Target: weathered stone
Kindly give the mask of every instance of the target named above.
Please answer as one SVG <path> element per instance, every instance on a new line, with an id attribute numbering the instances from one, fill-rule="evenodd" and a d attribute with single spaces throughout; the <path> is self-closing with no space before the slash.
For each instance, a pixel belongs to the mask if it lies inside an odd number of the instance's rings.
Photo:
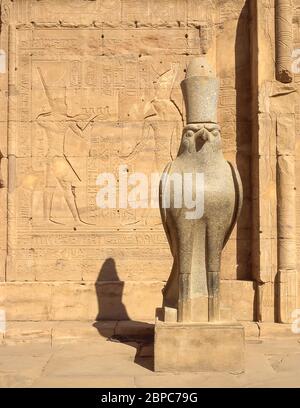
<path id="1" fill-rule="evenodd" d="M 69 0 L 17 1 L 1 0 L 0 68 L 0 183 L 0 302 L 9 320 L 40 321 L 55 319 L 86 321 L 96 318 L 151 320 L 156 306 L 161 303 L 161 290 L 168 278 L 172 259 L 163 230 L 158 209 L 99 209 L 96 203 L 98 173 L 110 172 L 116 175 L 119 164 L 127 164 L 131 173 L 137 171 L 147 174 L 163 171 L 165 164 L 176 157 L 184 124 L 185 108 L 180 85 L 188 65 L 194 57 L 205 55 L 220 83 L 218 114 L 225 159 L 237 166 L 243 183 L 245 199 L 240 219 L 222 255 L 221 278 L 221 317 L 231 319 L 291 322 L 292 313 L 300 307 L 299 286 L 300 251 L 299 137 L 300 117 L 299 91 L 300 81 L 298 51 L 300 39 L 298 0 L 292 5 L 291 0 L 262 1 L 228 0 L 164 0 L 122 0 L 100 1 Z M 24 328 L 24 339 L 44 338 L 43 329 Z M 10 342 L 21 341 L 17 330 L 11 332 Z"/>
<path id="2" fill-rule="evenodd" d="M 242 322 L 241 324 L 243 325 L 245 333 L 245 338 L 249 340 L 250 339 L 258 339 L 260 336 L 260 327 L 258 323 L 254 322 Z"/>
<path id="3" fill-rule="evenodd" d="M 131 319 L 135 321 L 154 321 L 154 310 L 162 301 L 162 289 L 165 283 L 159 282 L 126 282 L 108 282 L 95 286 L 94 282 L 85 284 L 66 282 L 62 283 L 26 282 L 19 283 L 8 282 L 0 284 L 0 309 L 5 309 L 8 321 L 42 321 L 46 320 L 75 321 L 93 321 L 97 318 L 101 320 L 114 320 Z M 252 320 L 253 312 L 253 299 L 254 295 L 253 282 L 246 282 L 233 280 L 229 281 L 223 280 L 221 284 L 221 308 L 229 308 L 232 318 L 246 320 Z M 240 299 L 241 289 L 245 295 Z M 40 295 L 32 297 L 36 292 Z M 77 302 L 79 298 L 81 303 Z"/>
<path id="4" fill-rule="evenodd" d="M 296 339 L 289 338 L 267 339 L 259 340 L 252 339 L 246 342 L 246 369 L 243 374 L 237 375 L 226 373 L 211 372 L 193 373 L 156 373 L 152 371 L 151 364 L 152 357 L 141 358 L 136 361 L 136 349 L 130 345 L 107 342 L 92 339 L 88 342 L 79 341 L 74 344 L 67 344 L 52 348 L 44 344 L 31 344 L 0 347 L 1 365 L 0 387 L 54 387 L 81 388 L 122 387 L 161 388 L 163 393 L 165 388 L 247 388 L 252 387 L 289 388 L 294 387 L 299 388 L 299 344 Z M 171 393 L 169 398 L 176 400 L 176 396 Z M 50 370 L 48 365 L 50 359 Z M 139 364 L 143 365 L 143 369 Z"/>
<path id="5" fill-rule="evenodd" d="M 247 239 L 240 239 L 240 237 L 234 238 L 234 235 L 238 235 L 241 233 L 239 229 L 239 234 L 237 234 L 237 231 L 233 233 L 232 237 L 228 242 L 222 254 L 221 269 L 221 279 L 225 281 L 226 280 L 234 280 L 238 278 L 238 280 L 247 280 L 251 279 L 251 269 L 247 266 L 246 262 L 251 256 L 251 241 Z M 238 254 L 238 257 L 235 255 Z M 246 230 L 245 233 L 246 236 Z"/>
<path id="6" fill-rule="evenodd" d="M 7 346 L 24 344 L 31 343 L 42 343 L 52 345 L 52 336 L 53 322 L 8 322 L 7 325 L 4 337 L 5 345 Z"/>
<path id="7" fill-rule="evenodd" d="M 250 34 L 246 23 L 239 35 L 244 44 L 237 74 L 235 44 L 239 20 L 247 22 L 247 13 L 242 13 L 244 2 L 217 3 L 203 0 L 200 7 L 196 0 L 185 1 L 169 0 L 158 5 L 156 1 L 112 1 L 106 2 L 77 0 L 32 2 L 28 0 L 13 3 L 5 0 L 1 3 L 1 48 L 6 59 L 5 69 L 0 78 L 0 105 L 2 114 L 0 120 L 0 149 L 5 157 L 0 164 L 6 188 L 0 190 L 0 248 L 1 254 L 0 281 L 7 283 L 5 302 L 8 317 L 43 319 L 77 319 L 92 318 L 97 312 L 97 302 L 93 286 L 96 281 L 101 281 L 101 295 L 105 301 L 102 306 L 109 309 L 102 313 L 105 318 L 125 318 L 124 308 L 115 304 L 113 312 L 107 295 L 113 292 L 115 301 L 124 288 L 124 304 L 132 316 L 137 301 L 142 311 L 135 316 L 149 318 L 161 296 L 160 292 L 170 269 L 171 256 L 163 233 L 158 209 L 98 209 L 95 200 L 97 189 L 95 181 L 100 172 L 115 172 L 119 164 L 128 164 L 130 171 L 141 171 L 148 175 L 153 171 L 162 171 L 165 163 L 175 157 L 180 140 L 185 108 L 180 88 L 185 69 L 192 57 L 204 52 L 221 82 L 220 124 L 231 123 L 224 131 L 225 143 L 229 150 L 241 149 L 249 156 L 252 138 L 244 136 L 236 140 L 235 133 L 246 127 L 246 106 L 236 113 L 236 107 L 247 105 L 248 95 L 241 100 L 240 85 L 236 84 L 239 76 L 249 83 L 249 46 L 246 40 Z M 240 245 L 232 244 L 225 264 L 226 278 L 249 277 L 234 270 Z M 247 254 L 240 248 L 239 264 L 240 270 L 246 270 Z M 249 190 L 251 182 L 245 170 L 242 176 Z M 82 307 L 74 301 L 78 294 Z M 78 288 L 83 281 L 89 288 Z M 24 285 L 23 295 L 21 287 L 16 286 L 21 281 Z M 248 230 L 245 239 L 251 239 Z"/>
<path id="8" fill-rule="evenodd" d="M 227 316 L 226 321 L 238 320 L 239 321 L 253 321 L 253 306 L 255 298 L 255 286 L 253 281 L 249 281 L 224 280 L 221 284 L 220 289 L 220 293 L 221 315 L 222 317 L 222 310 L 225 311 L 227 310 Z"/>
<path id="9" fill-rule="evenodd" d="M 293 33 L 292 22 L 292 18 L 293 0 L 275 0 L 275 7 L 276 37 L 276 75 L 277 79 L 283 83 L 288 83 L 292 82 L 291 61 L 292 49 L 292 37 Z"/>
<path id="10" fill-rule="evenodd" d="M 299 339 L 299 333 L 298 335 L 294 333 L 293 334 L 292 328 L 290 324 L 283 324 L 263 322 L 264 323 L 259 323 L 259 327 L 260 335 L 261 338 L 274 338 L 287 337 L 291 337 L 297 339 Z"/>
<path id="11" fill-rule="evenodd" d="M 186 372 L 209 371 L 219 371 L 241 373 L 244 369 L 244 328 L 240 325 L 217 323 L 213 324 L 189 323 L 175 323 L 156 322 L 155 331 L 155 348 L 154 352 L 155 358 L 154 366 L 156 372 Z"/>
<path id="12" fill-rule="evenodd" d="M 67 322 L 63 321 L 61 322 L 57 322 L 54 324 L 52 323 L 53 327 L 52 332 L 52 347 L 62 344 L 67 344 L 79 341 L 105 341 L 114 334 L 117 323 L 113 321 L 97 322 L 94 323 L 90 322 Z"/>
<path id="13" fill-rule="evenodd" d="M 233 166 L 225 161 L 221 146 L 220 128 L 217 124 L 217 106 L 219 83 L 205 58 L 201 57 L 192 60 L 187 68 L 186 79 L 181 83 L 186 106 L 187 125 L 183 132 L 182 142 L 177 158 L 167 166 L 161 182 L 161 191 L 160 204 L 163 223 L 174 259 L 174 263 L 170 278 L 164 290 L 164 307 L 178 310 L 177 322 L 200 322 L 220 320 L 219 297 L 221 254 L 233 230 L 242 207 L 243 193 L 239 173 Z M 172 178 L 180 176 L 185 189 L 177 192 Z M 191 180 L 187 190 L 185 176 L 191 173 L 196 179 L 196 183 Z M 192 197 L 186 197 L 188 190 L 197 198 L 192 208 Z M 177 202 L 180 197 L 182 201 L 181 206 Z M 201 185 L 200 175 L 204 177 Z"/>

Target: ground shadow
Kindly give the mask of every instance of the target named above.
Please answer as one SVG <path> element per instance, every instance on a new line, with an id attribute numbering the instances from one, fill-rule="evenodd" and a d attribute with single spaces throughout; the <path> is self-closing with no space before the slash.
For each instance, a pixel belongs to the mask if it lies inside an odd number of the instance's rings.
<path id="1" fill-rule="evenodd" d="M 106 259 L 101 268 L 97 279 L 95 283 L 95 288 L 98 304 L 98 313 L 96 317 L 96 321 L 93 325 L 102 337 L 106 337 L 108 341 L 127 344 L 129 346 L 136 348 L 135 363 L 153 371 L 154 365 L 153 353 L 154 339 L 154 325 L 148 323 L 132 320 L 129 315 L 123 302 L 124 287 L 125 283 L 119 279 L 115 261 L 113 258 Z M 111 321 L 116 322 L 113 333 L 109 332 L 104 322 Z"/>

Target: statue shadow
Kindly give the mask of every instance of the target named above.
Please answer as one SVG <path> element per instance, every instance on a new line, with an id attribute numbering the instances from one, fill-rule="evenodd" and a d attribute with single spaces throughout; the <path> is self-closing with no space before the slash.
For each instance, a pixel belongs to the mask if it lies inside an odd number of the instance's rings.
<path id="1" fill-rule="evenodd" d="M 96 317 L 96 321 L 93 325 L 102 337 L 106 337 L 107 341 L 115 343 L 122 343 L 135 348 L 136 352 L 134 362 L 139 365 L 149 370 L 153 371 L 154 367 L 154 324 L 137 321 L 131 319 L 123 302 L 124 287 L 125 283 L 119 279 L 115 261 L 113 258 L 106 259 L 101 268 L 97 279 L 95 283 L 95 288 L 98 304 L 98 313 Z M 114 333 L 108 334 L 108 330 L 105 324 L 107 321 L 115 323 Z"/>
<path id="2" fill-rule="evenodd" d="M 237 280 L 253 281 L 254 290 L 255 292 L 253 310 L 253 320 L 257 320 L 258 301 L 257 294 L 257 284 L 253 275 L 253 258 L 253 253 L 259 253 L 253 246 L 253 240 L 259 243 L 259 230 L 256 228 L 259 224 L 255 218 L 259 213 L 255 208 L 256 203 L 253 199 L 253 194 L 257 194 L 254 187 L 259 185 L 255 178 L 258 177 L 258 173 L 253 173 L 253 168 L 255 168 L 255 159 L 252 155 L 253 131 L 253 123 L 254 118 L 253 111 L 253 98 L 252 85 L 253 77 L 252 72 L 254 67 L 251 66 L 251 23 L 251 0 L 246 0 L 238 20 L 235 43 L 235 78 L 236 100 L 236 162 L 242 181 L 244 192 L 244 199 L 242 211 L 237 224 Z"/>

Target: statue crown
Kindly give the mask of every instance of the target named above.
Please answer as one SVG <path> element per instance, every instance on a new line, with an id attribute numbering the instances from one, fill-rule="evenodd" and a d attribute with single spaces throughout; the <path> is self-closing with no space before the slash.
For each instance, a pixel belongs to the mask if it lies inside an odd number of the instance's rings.
<path id="1" fill-rule="evenodd" d="M 219 81 L 206 59 L 205 57 L 197 57 L 191 61 L 187 69 L 185 80 L 182 81 L 181 86 L 185 102 L 187 119 L 187 124 L 200 123 L 217 123 L 217 109 L 219 90 Z"/>

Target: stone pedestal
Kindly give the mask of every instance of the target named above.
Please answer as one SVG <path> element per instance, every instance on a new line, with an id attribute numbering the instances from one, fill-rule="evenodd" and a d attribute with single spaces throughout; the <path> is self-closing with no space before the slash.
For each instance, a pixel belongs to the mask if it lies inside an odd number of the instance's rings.
<path id="1" fill-rule="evenodd" d="M 173 323 L 163 322 L 157 319 L 155 327 L 154 366 L 156 372 L 190 372 L 213 371 L 239 373 L 244 371 L 244 327 L 237 323 L 219 323 L 215 324 L 207 323 Z"/>

